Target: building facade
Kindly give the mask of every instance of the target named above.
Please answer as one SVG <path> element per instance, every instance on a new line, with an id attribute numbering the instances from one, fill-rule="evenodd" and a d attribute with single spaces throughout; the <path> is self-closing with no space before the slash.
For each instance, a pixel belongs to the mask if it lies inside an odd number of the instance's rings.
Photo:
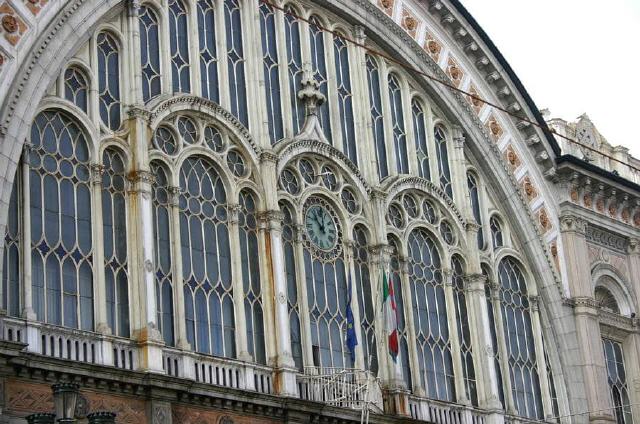
<path id="1" fill-rule="evenodd" d="M 3 233 L 0 305 L 0 423 L 22 423 L 27 414 L 52 410 L 50 383 L 71 380 L 83 386 L 76 415 L 82 420 L 88 410 L 106 409 L 118 413 L 118 423 L 357 422 L 363 418 L 380 423 L 424 421 L 440 424 L 499 424 L 505 422 L 640 423 L 640 324 L 637 317 L 640 265 L 640 190 L 636 159 L 607 143 L 586 116 L 573 123 L 545 119 L 498 50 L 458 0 L 126 0 L 4 0 L 0 2 L 0 229 Z M 393 293 L 397 338 L 391 338 L 382 300 Z"/>

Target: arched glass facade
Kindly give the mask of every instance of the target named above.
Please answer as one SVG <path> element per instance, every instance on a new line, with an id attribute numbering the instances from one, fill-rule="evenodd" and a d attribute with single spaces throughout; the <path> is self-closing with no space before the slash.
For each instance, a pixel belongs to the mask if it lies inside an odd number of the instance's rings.
<path id="1" fill-rule="evenodd" d="M 470 403 L 474 412 L 486 407 L 486 400 L 498 397 L 504 409 L 532 419 L 545 418 L 544 400 L 563 396 L 553 385 L 552 364 L 543 352 L 538 310 L 531 306 L 525 278 L 526 259 L 516 254 L 520 232 L 496 217 L 507 214 L 495 199 L 470 150 L 451 146 L 452 123 L 446 119 L 413 77 L 383 58 L 348 42 L 349 24 L 320 9 L 298 10 L 295 4 L 272 5 L 239 0 L 145 1 L 139 8 L 134 30 L 117 31 L 131 24 L 123 14 L 119 25 L 101 26 L 88 48 L 64 65 L 52 95 L 64 100 L 45 103 L 35 119 L 9 204 L 2 275 L 2 307 L 15 319 L 33 310 L 39 325 L 82 330 L 88 339 L 98 334 L 113 344 L 113 365 L 140 370 L 144 356 L 135 356 L 140 334 L 156 336 L 166 374 L 241 389 L 252 386 L 277 368 L 296 374 L 299 394 L 306 390 L 301 377 L 354 368 L 368 370 L 414 402 Z M 383 278 L 393 287 L 398 348 L 392 352 L 382 305 Z M 312 77 L 327 100 L 311 118 L 302 92 L 305 77 Z M 465 217 L 472 217 L 480 227 L 477 240 L 467 240 Z M 299 132 L 310 119 L 317 119 L 324 137 Z M 470 290 L 470 282 L 483 271 L 487 285 Z M 492 327 L 489 335 L 474 333 L 483 321 Z M 500 259 L 501 247 L 508 247 L 514 257 Z M 490 234 L 494 250 L 484 247 Z M 494 357 L 484 357 L 488 345 Z M 480 377 L 497 380 L 488 385 Z"/>

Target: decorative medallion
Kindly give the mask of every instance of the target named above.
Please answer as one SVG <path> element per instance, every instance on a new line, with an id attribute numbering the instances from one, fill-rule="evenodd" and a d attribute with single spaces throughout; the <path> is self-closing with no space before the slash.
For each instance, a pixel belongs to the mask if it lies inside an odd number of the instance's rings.
<path id="1" fill-rule="evenodd" d="M 447 73 L 453 83 L 457 87 L 459 87 L 462 80 L 464 76 L 464 72 L 461 69 L 456 61 L 453 57 L 449 56 L 448 60 L 447 69 Z"/>
<path id="2" fill-rule="evenodd" d="M 427 32 L 424 48 L 430 56 L 435 62 L 439 62 L 440 55 L 442 48 L 441 44 L 434 38 L 429 34 Z"/>
<path id="3" fill-rule="evenodd" d="M 496 119 L 494 115 L 491 115 L 486 125 L 488 129 L 493 140 L 497 142 L 500 139 L 504 132 L 501 126 Z"/>

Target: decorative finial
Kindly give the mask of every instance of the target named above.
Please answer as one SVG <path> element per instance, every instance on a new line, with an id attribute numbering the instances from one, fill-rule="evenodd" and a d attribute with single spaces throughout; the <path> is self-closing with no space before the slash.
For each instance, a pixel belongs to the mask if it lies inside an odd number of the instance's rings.
<path id="1" fill-rule="evenodd" d="M 298 98 L 305 104 L 305 121 L 299 133 L 295 138 L 298 139 L 318 139 L 327 142 L 326 138 L 318 117 L 318 109 L 326 100 L 326 98 L 319 88 L 320 84 L 314 77 L 309 65 L 307 63 L 304 68 L 301 84 L 302 88 L 298 93 Z"/>

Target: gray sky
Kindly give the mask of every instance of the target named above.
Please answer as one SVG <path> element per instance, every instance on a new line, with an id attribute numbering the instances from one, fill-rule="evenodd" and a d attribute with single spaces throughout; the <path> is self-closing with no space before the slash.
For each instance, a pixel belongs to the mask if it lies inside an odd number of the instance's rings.
<path id="1" fill-rule="evenodd" d="M 631 149 L 631 153 L 640 159 L 640 136 L 638 124 L 640 117 L 640 0 L 467 0 L 460 0 L 489 35 L 521 80 L 538 107 L 551 109 L 551 116 L 571 120 L 586 112 L 599 130 L 612 145 L 623 145 Z"/>

